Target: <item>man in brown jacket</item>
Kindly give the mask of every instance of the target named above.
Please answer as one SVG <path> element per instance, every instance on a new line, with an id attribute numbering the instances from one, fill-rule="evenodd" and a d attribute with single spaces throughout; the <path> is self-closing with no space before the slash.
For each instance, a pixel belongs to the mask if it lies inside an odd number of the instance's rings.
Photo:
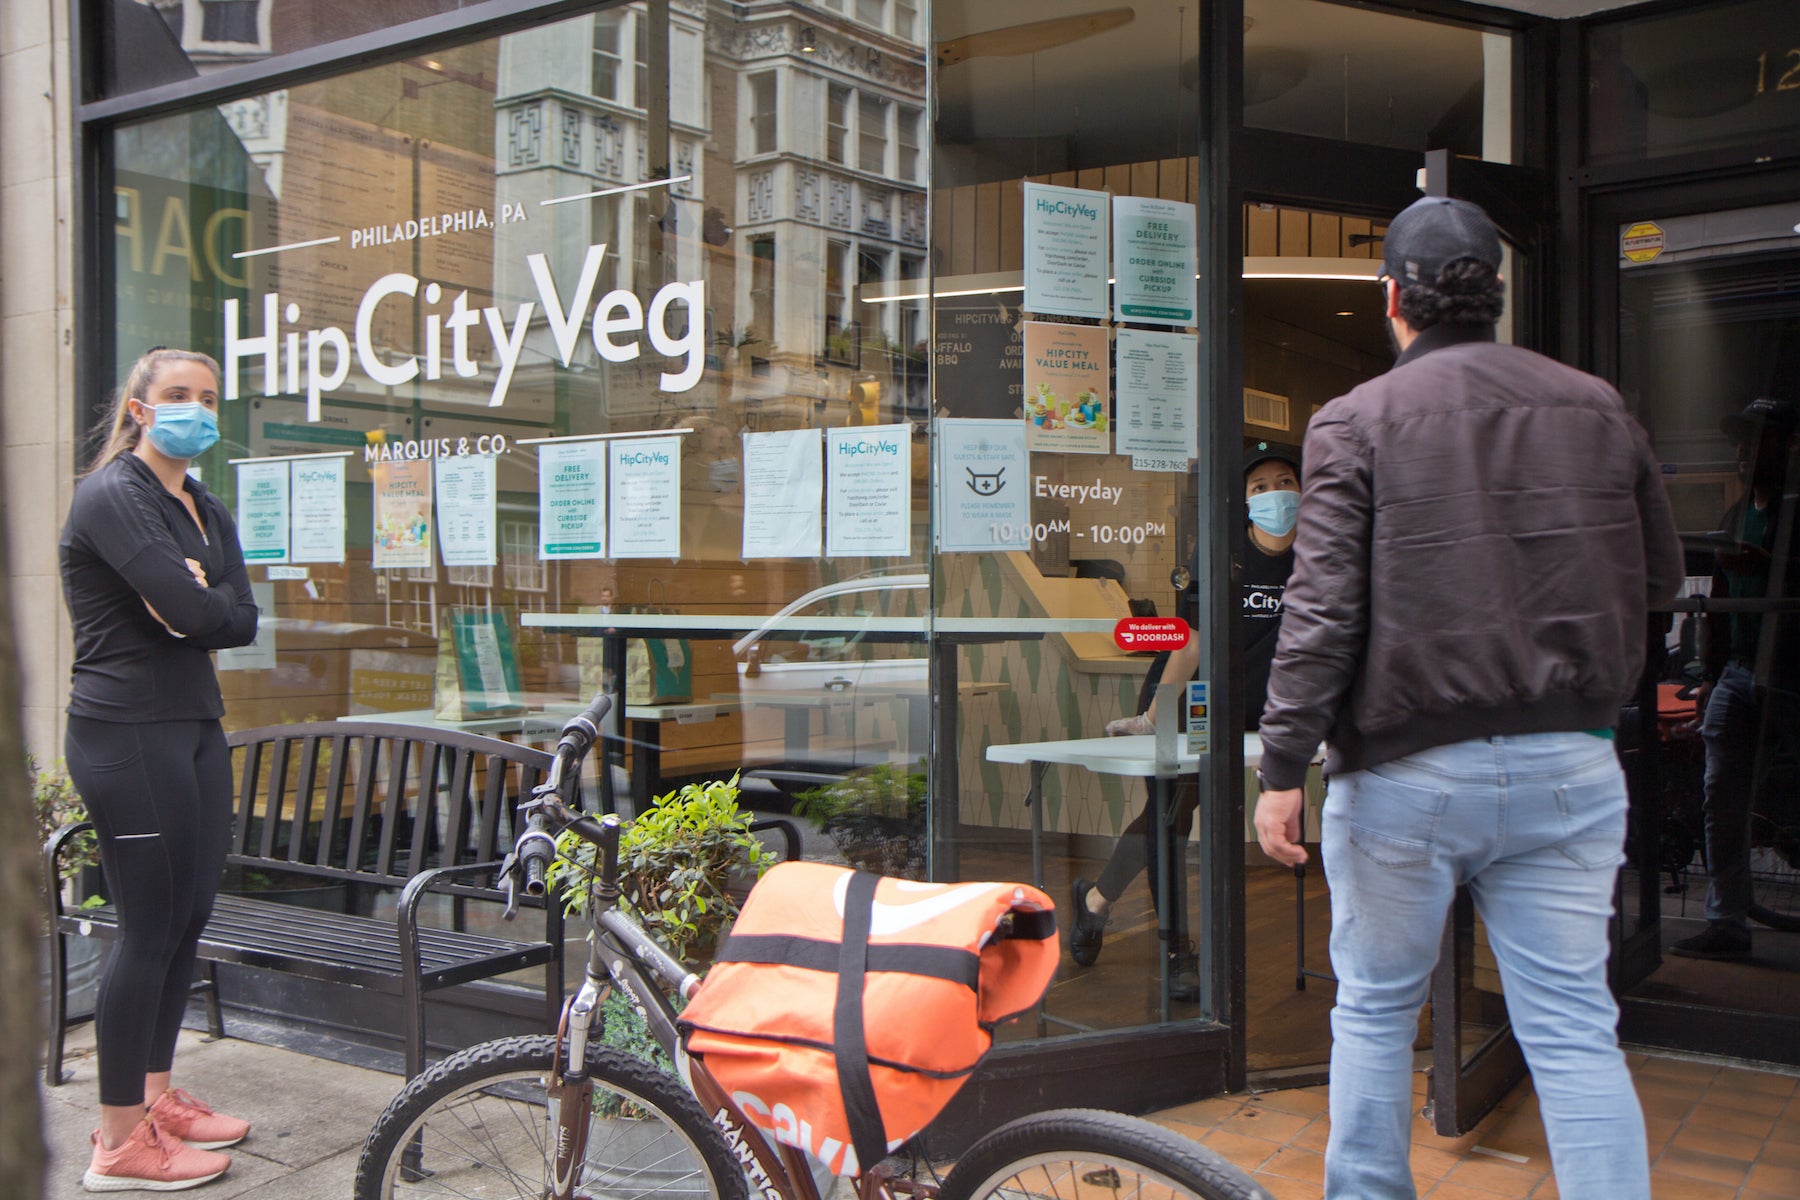
<path id="1" fill-rule="evenodd" d="M 1683 579 L 1682 558 L 1662 481 L 1644 433 L 1606 382 L 1494 339 L 1503 301 L 1500 237 L 1481 209 L 1462 201 L 1426 197 L 1395 218 L 1385 237 L 1381 284 L 1399 357 L 1393 370 L 1331 402 L 1308 426 L 1295 559 L 1264 716 L 1257 829 L 1264 850 L 1283 864 L 1306 861 L 1297 843 L 1305 766 L 1322 740 L 1329 746 L 1322 843 L 1332 898 L 1331 960 L 1339 981 L 1333 1025 L 1326 1197 L 1410 1200 L 1411 1047 L 1449 904 L 1457 885 L 1470 886 L 1499 966 L 1512 1024 L 1534 1075 L 1560 1193 L 1589 1200 L 1649 1197 L 1643 1118 L 1616 1037 L 1617 1011 L 1606 982 L 1607 928 L 1625 831 L 1626 793 L 1610 730 L 1642 672 L 1647 606 L 1671 600 Z"/>

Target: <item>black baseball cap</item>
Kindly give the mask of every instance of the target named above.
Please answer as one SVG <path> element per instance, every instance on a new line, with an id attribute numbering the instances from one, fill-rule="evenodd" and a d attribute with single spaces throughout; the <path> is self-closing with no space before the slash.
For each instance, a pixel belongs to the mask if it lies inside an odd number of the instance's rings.
<path id="1" fill-rule="evenodd" d="M 1391 221 L 1384 237 L 1383 275 L 1405 284 L 1434 283 L 1445 264 L 1465 257 L 1484 262 L 1497 271 L 1503 258 L 1498 230 L 1480 207 L 1467 201 L 1443 197 L 1424 197 L 1411 205 Z"/>
<path id="2" fill-rule="evenodd" d="M 1721 430 L 1736 441 L 1746 440 L 1764 429 L 1772 427 L 1781 432 L 1792 432 L 1800 421 L 1800 411 L 1792 401 L 1763 398 L 1754 399 L 1740 412 L 1728 415 L 1721 422 Z"/>
<path id="3" fill-rule="evenodd" d="M 1289 446 L 1269 441 L 1256 440 L 1247 443 L 1246 448 L 1244 472 L 1246 476 L 1263 462 L 1273 460 L 1284 462 L 1293 468 L 1298 477 L 1300 470 L 1300 455 L 1298 450 Z"/>

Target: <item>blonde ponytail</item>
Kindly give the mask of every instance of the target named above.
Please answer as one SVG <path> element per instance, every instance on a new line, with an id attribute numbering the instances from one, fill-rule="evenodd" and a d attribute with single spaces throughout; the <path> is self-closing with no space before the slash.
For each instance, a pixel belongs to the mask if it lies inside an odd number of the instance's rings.
<path id="1" fill-rule="evenodd" d="M 209 368 L 217 381 L 222 381 L 222 373 L 216 360 L 201 352 L 155 346 L 141 356 L 132 366 L 117 394 L 112 421 L 95 433 L 99 448 L 83 475 L 90 474 L 121 456 L 134 450 L 142 435 L 142 428 L 131 416 L 128 403 L 132 398 L 144 401 L 161 367 L 166 363 L 182 361 L 199 363 Z"/>

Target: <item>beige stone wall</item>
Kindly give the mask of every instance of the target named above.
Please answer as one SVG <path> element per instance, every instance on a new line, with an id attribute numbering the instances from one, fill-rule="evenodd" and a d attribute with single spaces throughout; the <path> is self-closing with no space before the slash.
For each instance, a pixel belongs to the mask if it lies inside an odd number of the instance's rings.
<path id="1" fill-rule="evenodd" d="M 0 4 L 0 403 L 3 407 L 4 445 L 0 450 L 0 487 L 9 553 L 7 569 L 24 685 L 23 723 L 27 746 L 42 759 L 61 757 L 61 720 L 71 656 L 69 625 L 60 597 L 56 542 L 73 487 L 73 347 L 70 92 L 67 5 L 64 0 L 3 0 Z"/>

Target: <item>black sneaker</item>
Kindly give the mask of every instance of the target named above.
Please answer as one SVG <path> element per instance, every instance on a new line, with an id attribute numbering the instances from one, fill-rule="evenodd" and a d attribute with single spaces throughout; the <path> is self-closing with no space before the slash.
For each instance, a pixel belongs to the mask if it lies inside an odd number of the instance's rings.
<path id="1" fill-rule="evenodd" d="M 1198 1001 L 1200 984 L 1198 969 L 1198 957 L 1192 942 L 1188 942 L 1185 949 L 1171 952 L 1169 956 L 1169 991 L 1170 999 L 1177 1002 L 1194 1003 Z"/>
<path id="2" fill-rule="evenodd" d="M 1076 878 L 1071 885 L 1073 915 L 1070 924 L 1069 948 L 1071 957 L 1077 964 L 1085 967 L 1095 964 L 1102 947 L 1106 918 L 1093 913 L 1088 908 L 1086 901 L 1088 892 L 1096 885 L 1083 878 Z"/>
<path id="3" fill-rule="evenodd" d="M 1751 952 L 1751 933 L 1746 929 L 1723 922 L 1709 922 L 1707 928 L 1700 933 L 1672 944 L 1668 952 L 1677 956 L 1713 960 L 1732 960 L 1748 958 Z"/>

